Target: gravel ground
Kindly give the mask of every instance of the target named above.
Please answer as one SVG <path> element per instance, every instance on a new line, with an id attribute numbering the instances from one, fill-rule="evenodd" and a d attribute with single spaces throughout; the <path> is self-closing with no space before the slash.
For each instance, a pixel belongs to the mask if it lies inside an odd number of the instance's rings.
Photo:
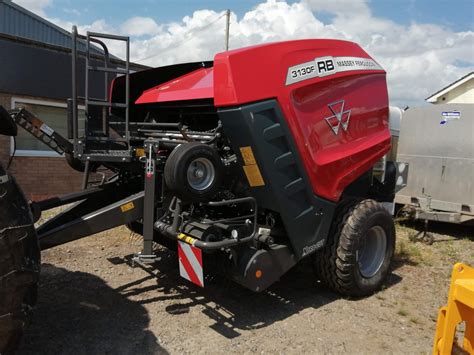
<path id="1" fill-rule="evenodd" d="M 221 353 L 316 353 L 324 354 L 353 353 L 387 354 L 430 353 L 434 335 L 438 308 L 446 302 L 451 268 L 454 263 L 460 261 L 474 265 L 474 229 L 447 225 L 434 225 L 435 243 L 431 246 L 409 242 L 409 235 L 417 232 L 409 225 L 398 225 L 397 253 L 392 271 L 383 290 L 372 296 L 361 300 L 348 300 L 324 289 L 315 278 L 309 263 L 301 263 L 263 294 L 256 294 L 220 277 L 208 280 L 206 289 L 196 287 L 179 277 L 176 254 L 160 249 L 162 260 L 154 271 L 131 266 L 126 257 L 141 249 L 140 238 L 122 227 L 73 242 L 44 252 L 38 304 L 32 323 L 26 332 L 18 354 L 104 354 Z"/>

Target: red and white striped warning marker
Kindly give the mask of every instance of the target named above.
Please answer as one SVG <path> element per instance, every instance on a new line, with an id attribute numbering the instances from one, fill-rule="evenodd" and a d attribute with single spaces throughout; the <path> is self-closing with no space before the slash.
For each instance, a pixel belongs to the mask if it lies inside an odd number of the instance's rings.
<path id="1" fill-rule="evenodd" d="M 202 255 L 202 250 L 184 242 L 178 241 L 179 268 L 181 276 L 186 279 L 201 287 L 204 287 Z"/>

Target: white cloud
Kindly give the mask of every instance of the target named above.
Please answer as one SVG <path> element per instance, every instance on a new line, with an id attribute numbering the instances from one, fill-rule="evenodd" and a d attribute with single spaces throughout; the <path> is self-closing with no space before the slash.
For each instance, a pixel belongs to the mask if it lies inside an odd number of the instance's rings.
<path id="1" fill-rule="evenodd" d="M 296 3 L 289 4 L 283 1 L 267 0 L 250 10 L 240 19 L 232 12 L 230 30 L 230 49 L 266 42 L 306 38 L 334 38 L 351 40 L 358 43 L 387 70 L 390 96 L 392 102 L 399 105 L 421 105 L 425 97 L 474 69 L 474 31 L 456 32 L 440 25 L 432 24 L 414 23 L 403 25 L 387 19 L 375 16 L 370 10 L 370 2 L 359 0 L 302 0 Z M 177 22 L 158 24 L 150 17 L 133 17 L 122 24 L 118 29 L 114 29 L 103 20 L 99 20 L 87 26 L 80 26 L 80 31 L 93 30 L 132 35 L 131 48 L 132 60 L 152 66 L 156 66 L 189 61 L 210 60 L 217 53 L 224 50 L 224 37 L 225 19 L 224 14 L 209 10 L 199 10 Z M 123 55 L 123 47 L 115 42 L 110 49 L 115 55 Z M 55 23 L 70 30 L 72 24 L 53 19 Z M 330 14 L 329 21 L 325 15 L 325 23 L 321 19 L 321 13 Z"/>
<path id="2" fill-rule="evenodd" d="M 223 51 L 225 45 L 224 36 L 225 20 L 223 14 L 208 10 L 201 10 L 193 13 L 193 15 L 184 17 L 182 21 L 168 24 L 162 27 L 159 33 L 146 39 L 142 39 L 133 41 L 132 59 L 148 58 L 142 63 L 150 65 L 161 65 L 196 60 L 205 60 L 212 59 L 216 52 Z M 259 5 L 244 15 L 242 19 L 238 19 L 234 13 L 231 14 L 230 37 L 230 48 L 237 48 L 267 42 L 303 38 L 313 38 L 317 33 L 319 37 L 344 37 L 343 33 L 330 25 L 325 25 L 315 18 L 307 3 L 298 3 L 288 4 L 284 2 L 269 1 Z"/>
<path id="3" fill-rule="evenodd" d="M 45 14 L 45 9 L 51 6 L 53 2 L 53 0 L 15 0 L 14 2 L 32 12 L 40 16 L 44 16 Z"/>
<path id="4" fill-rule="evenodd" d="M 132 17 L 122 24 L 121 29 L 124 34 L 131 36 L 137 36 L 152 35 L 156 34 L 160 31 L 160 27 L 152 18 L 148 17 Z"/>

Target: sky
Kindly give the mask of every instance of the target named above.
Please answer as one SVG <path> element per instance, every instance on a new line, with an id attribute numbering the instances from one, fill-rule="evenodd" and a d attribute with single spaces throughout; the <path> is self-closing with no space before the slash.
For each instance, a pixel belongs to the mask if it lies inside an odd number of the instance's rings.
<path id="1" fill-rule="evenodd" d="M 133 1 L 117 0 L 15 0 L 18 4 L 68 30 L 76 23 L 81 33 L 90 30 L 131 36 L 131 59 L 142 64 L 153 66 L 212 59 L 215 54 L 224 50 L 225 10 L 231 9 L 230 40 L 230 49 L 261 43 L 306 38 L 334 38 L 354 41 L 363 47 L 387 72 L 390 103 L 401 107 L 425 105 L 425 98 L 452 82 L 474 70 L 474 0 L 299 0 L 295 1 L 259 0 L 230 1 L 226 0 L 137 0 Z M 111 52 L 121 57 L 124 45 L 109 43 Z"/>

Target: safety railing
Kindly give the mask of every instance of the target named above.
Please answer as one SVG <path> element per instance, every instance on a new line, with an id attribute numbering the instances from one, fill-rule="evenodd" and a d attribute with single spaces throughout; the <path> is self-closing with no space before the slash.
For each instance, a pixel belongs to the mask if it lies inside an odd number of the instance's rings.
<path id="1" fill-rule="evenodd" d="M 96 160 L 92 154 L 88 154 L 86 149 L 88 141 L 108 143 L 123 142 L 128 146 L 130 139 L 130 104 L 129 100 L 130 92 L 130 46 L 129 37 L 92 32 L 88 32 L 85 36 L 78 33 L 76 25 L 72 30 L 72 98 L 68 103 L 69 116 L 68 125 L 68 138 L 73 140 L 75 158 L 82 158 L 86 155 L 89 160 Z M 104 40 L 124 41 L 126 46 L 125 55 L 125 68 L 111 66 L 110 55 Z M 112 102 L 109 86 L 113 74 L 120 74 L 125 76 L 125 102 Z M 85 45 L 85 70 L 84 97 L 78 97 L 78 53 L 79 55 L 78 44 Z M 102 72 L 104 77 L 103 98 L 93 98 L 91 94 L 91 72 Z M 119 135 L 110 136 L 110 111 L 114 108 L 124 109 L 124 122 L 120 123 Z M 86 127 L 84 137 L 79 137 L 79 125 L 78 108 L 79 100 L 84 101 L 86 113 Z M 102 121 L 99 135 L 91 131 L 89 121 L 98 118 Z M 110 159 L 122 159 L 128 155 L 128 151 L 121 148 L 122 152 L 118 151 L 110 154 Z M 95 57 L 99 54 L 103 57 L 98 60 L 92 57 L 95 48 Z M 101 113 L 99 117 L 93 117 L 91 113 L 96 114 L 98 109 Z M 102 152 L 100 160 L 108 160 L 108 157 L 104 157 Z M 93 45 L 98 45 L 102 51 Z M 114 122 L 118 118 L 114 117 Z"/>

